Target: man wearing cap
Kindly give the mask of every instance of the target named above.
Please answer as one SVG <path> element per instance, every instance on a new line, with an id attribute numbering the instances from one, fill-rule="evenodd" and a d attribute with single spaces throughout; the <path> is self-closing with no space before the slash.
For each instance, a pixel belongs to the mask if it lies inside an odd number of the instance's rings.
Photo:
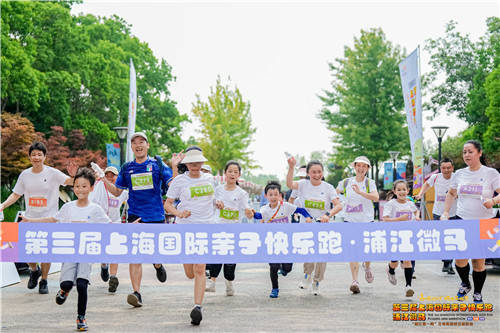
<path id="1" fill-rule="evenodd" d="M 126 190 L 122 192 L 120 196 L 117 197 L 108 191 L 105 181 L 99 181 L 94 185 L 94 190 L 90 193 L 89 198 L 91 201 L 96 203 L 101 206 L 111 220 L 112 223 L 122 223 L 121 218 L 120 209 L 123 203 L 127 201 L 128 197 L 128 191 Z M 109 282 L 108 292 L 115 293 L 119 283 L 117 276 L 118 264 L 101 264 L 101 277 L 104 282 L 110 281 Z M 104 177 L 111 183 L 115 184 L 117 178 L 119 173 L 117 169 L 112 166 L 108 166 L 104 171 Z"/>
<path id="2" fill-rule="evenodd" d="M 183 158 L 183 154 L 173 154 L 172 161 L 172 165 L 174 172 L 163 163 L 159 165 L 158 161 L 148 155 L 149 143 L 146 135 L 142 132 L 137 132 L 132 135 L 130 144 L 135 157 L 133 161 L 128 162 L 123 165 L 118 175 L 115 185 L 104 177 L 103 179 L 109 192 L 111 192 L 114 196 L 119 197 L 124 190 L 128 189 L 129 193 L 128 204 L 128 223 L 165 223 L 165 212 L 163 206 L 161 187 L 162 189 L 162 183 L 168 183 L 177 173 L 177 163 Z M 133 293 L 129 294 L 127 298 L 127 302 L 134 307 L 142 307 L 142 298 L 140 292 L 140 287 L 142 276 L 142 264 L 129 264 L 129 269 Z M 160 282 L 165 282 L 167 278 L 167 274 L 165 268 L 160 264 L 154 264 L 156 271 L 156 276 Z"/>
<path id="3" fill-rule="evenodd" d="M 371 166 L 369 159 L 364 156 L 358 156 L 351 165 L 355 171 L 356 176 L 342 180 L 338 185 L 336 190 L 338 194 L 344 194 L 345 198 L 344 213 L 344 222 L 351 222 L 355 223 L 374 222 L 374 211 L 373 202 L 379 201 L 379 195 L 377 190 L 375 181 L 367 177 L 367 173 Z M 360 293 L 358 278 L 359 266 L 359 262 L 350 262 L 350 268 L 353 280 L 349 290 L 355 294 Z M 365 278 L 368 283 L 372 283 L 374 278 L 370 268 L 370 262 L 366 262 L 362 264 L 365 271 Z"/>

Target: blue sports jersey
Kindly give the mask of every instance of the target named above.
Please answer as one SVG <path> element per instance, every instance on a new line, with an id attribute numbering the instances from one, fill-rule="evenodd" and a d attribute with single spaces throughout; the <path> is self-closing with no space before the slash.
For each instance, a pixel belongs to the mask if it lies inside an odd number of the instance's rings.
<path id="1" fill-rule="evenodd" d="M 155 158 L 148 157 L 146 161 L 138 164 L 135 160 L 123 165 L 121 169 L 115 184 L 118 188 L 129 189 L 129 195 L 128 201 L 129 209 L 127 213 L 141 217 L 141 222 L 161 221 L 165 219 L 163 204 L 161 194 L 161 181 L 168 182 L 172 175 L 172 170 L 163 163 L 163 174 L 160 178 L 160 171 L 158 163 Z"/>

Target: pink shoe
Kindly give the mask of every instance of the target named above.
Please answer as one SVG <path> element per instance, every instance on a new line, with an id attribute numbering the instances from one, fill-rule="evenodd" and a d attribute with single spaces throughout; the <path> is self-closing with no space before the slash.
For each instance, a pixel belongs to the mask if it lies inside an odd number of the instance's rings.
<path id="1" fill-rule="evenodd" d="M 374 277 L 370 267 L 366 268 L 364 262 L 362 265 L 363 269 L 364 267 L 365 273 L 365 278 L 368 283 L 372 283 L 374 279 Z"/>

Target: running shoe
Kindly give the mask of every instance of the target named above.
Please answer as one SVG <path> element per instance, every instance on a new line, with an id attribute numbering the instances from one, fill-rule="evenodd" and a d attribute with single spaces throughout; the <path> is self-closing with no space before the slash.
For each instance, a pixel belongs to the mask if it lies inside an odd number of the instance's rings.
<path id="1" fill-rule="evenodd" d="M 471 291 L 471 289 L 470 285 L 464 284 L 466 283 L 461 283 L 461 284 L 457 293 L 457 297 L 459 301 L 463 301 L 465 296 Z"/>
<path id="2" fill-rule="evenodd" d="M 455 272 L 451 264 L 450 266 L 449 264 L 447 272 L 449 275 L 455 275 Z"/>
<path id="3" fill-rule="evenodd" d="M 88 329 L 88 328 L 85 317 L 78 314 L 76 322 L 77 324 L 77 330 L 80 331 L 87 331 Z"/>
<path id="4" fill-rule="evenodd" d="M 211 280 L 213 279 L 208 279 L 206 284 L 206 288 L 205 291 L 208 292 L 215 292 L 216 290 L 215 285 L 215 281 Z"/>
<path id="5" fill-rule="evenodd" d="M 196 326 L 199 325 L 202 319 L 202 314 L 201 307 L 199 306 L 195 306 L 192 310 L 190 314 L 191 320 L 191 324 Z"/>
<path id="6" fill-rule="evenodd" d="M 279 296 L 279 288 L 273 288 L 271 291 L 271 292 L 269 296 L 271 298 L 278 298 Z"/>
<path id="7" fill-rule="evenodd" d="M 480 293 L 474 293 L 473 295 L 473 299 L 474 303 L 478 304 L 479 303 L 483 303 L 482 294 Z"/>
<path id="8" fill-rule="evenodd" d="M 108 291 L 112 293 L 116 292 L 117 288 L 119 284 L 119 281 L 117 277 L 115 276 L 111 276 L 109 280 L 109 284 Z"/>
<path id="9" fill-rule="evenodd" d="M 446 272 L 444 273 L 448 272 L 449 265 L 450 267 L 451 265 L 445 262 L 443 262 L 442 272 Z"/>
<path id="10" fill-rule="evenodd" d="M 39 266 L 37 264 L 37 269 L 33 271 L 34 270 L 30 270 L 30 277 L 28 281 L 27 288 L 30 289 L 34 289 L 38 284 L 38 280 L 41 276 L 41 270 Z"/>
<path id="11" fill-rule="evenodd" d="M 226 296 L 233 296 L 234 294 L 234 289 L 232 281 L 225 280 L 226 288 Z"/>
<path id="12" fill-rule="evenodd" d="M 153 265 L 155 267 L 156 271 L 156 275 L 158 280 L 163 283 L 166 282 L 167 278 L 167 273 L 163 265 L 159 265 L 161 266 L 158 268 L 157 267 Z"/>
<path id="13" fill-rule="evenodd" d="M 289 272 L 284 271 L 286 270 L 280 269 L 279 268 L 278 274 L 280 274 L 284 277 L 286 277 L 288 273 Z"/>
<path id="14" fill-rule="evenodd" d="M 58 305 L 62 305 L 66 300 L 69 294 L 70 293 L 62 290 L 59 290 L 56 296 L 56 302 Z"/>
<path id="15" fill-rule="evenodd" d="M 318 281 L 314 281 L 312 284 L 312 294 L 316 296 L 319 295 L 320 291 L 319 293 L 319 283 Z"/>
<path id="16" fill-rule="evenodd" d="M 388 280 L 391 284 L 396 285 L 397 283 L 397 279 L 395 274 L 391 274 L 389 271 L 389 269 L 387 266 L 386 270 L 388 278 Z"/>
<path id="17" fill-rule="evenodd" d="M 101 279 L 105 282 L 107 282 L 109 279 L 109 267 L 108 265 L 102 266 L 101 264 Z"/>
<path id="18" fill-rule="evenodd" d="M 299 285 L 299 288 L 304 289 L 306 289 L 311 285 L 312 279 L 311 275 L 307 274 L 304 274 L 304 276 L 302 280 Z"/>
<path id="19" fill-rule="evenodd" d="M 411 286 L 406 286 L 405 291 L 405 296 L 408 298 L 412 298 L 414 294 L 414 291 Z"/>
<path id="20" fill-rule="evenodd" d="M 39 283 L 39 294 L 47 294 L 49 293 L 47 280 L 43 279 L 41 279 Z"/>
<path id="21" fill-rule="evenodd" d="M 141 294 L 135 291 L 134 292 L 128 295 L 127 300 L 128 304 L 129 304 L 135 307 L 141 307 L 142 305 L 142 299 Z"/>
<path id="22" fill-rule="evenodd" d="M 372 283 L 374 279 L 374 277 L 370 267 L 366 267 L 364 262 L 362 265 L 362 266 L 365 271 L 365 279 L 368 283 Z"/>
<path id="23" fill-rule="evenodd" d="M 360 290 L 358 281 L 354 280 L 353 281 L 350 287 L 350 291 L 354 294 L 360 293 Z"/>

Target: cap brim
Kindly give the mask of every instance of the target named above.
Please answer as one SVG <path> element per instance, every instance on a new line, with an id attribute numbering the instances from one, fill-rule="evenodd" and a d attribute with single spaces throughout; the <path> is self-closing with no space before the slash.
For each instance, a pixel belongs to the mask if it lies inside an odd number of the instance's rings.
<path id="1" fill-rule="evenodd" d="M 186 157 L 180 162 L 184 164 L 190 163 L 205 162 L 209 161 L 204 157 Z"/>

